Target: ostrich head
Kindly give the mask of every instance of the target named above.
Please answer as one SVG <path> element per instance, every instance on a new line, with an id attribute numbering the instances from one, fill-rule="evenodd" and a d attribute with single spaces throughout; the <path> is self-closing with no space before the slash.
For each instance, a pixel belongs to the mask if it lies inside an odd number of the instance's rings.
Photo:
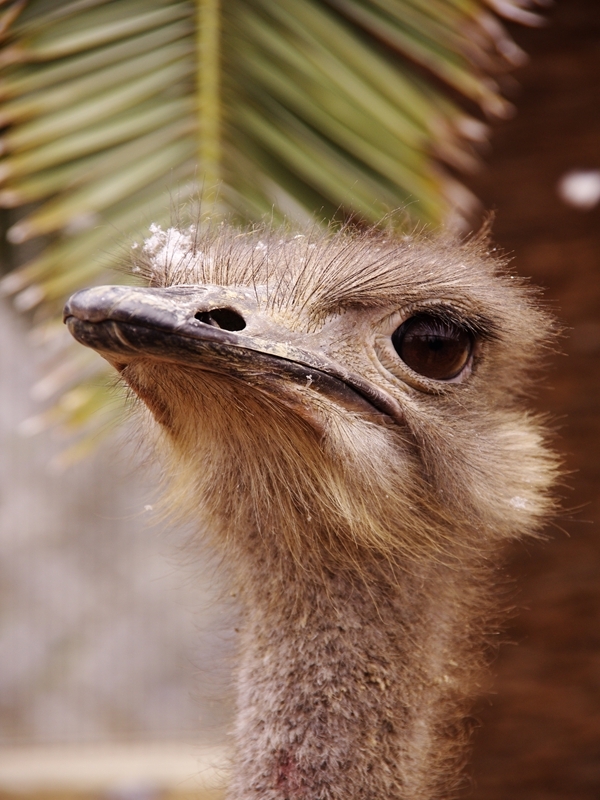
<path id="1" fill-rule="evenodd" d="M 105 356 L 152 414 L 169 454 L 174 503 L 199 516 L 202 529 L 225 554 L 246 615 L 238 683 L 237 755 L 231 791 L 235 800 L 374 797 L 423 799 L 452 793 L 462 736 L 460 718 L 473 684 L 487 602 L 491 558 L 503 541 L 536 530 L 547 513 L 554 463 L 545 446 L 539 420 L 524 409 L 530 374 L 552 325 L 532 294 L 478 239 L 461 245 L 449 240 L 351 232 L 285 235 L 275 231 L 240 232 L 221 226 L 205 232 L 153 228 L 134 267 L 148 278 L 149 287 L 98 287 L 74 294 L 64 312 L 74 338 Z"/>

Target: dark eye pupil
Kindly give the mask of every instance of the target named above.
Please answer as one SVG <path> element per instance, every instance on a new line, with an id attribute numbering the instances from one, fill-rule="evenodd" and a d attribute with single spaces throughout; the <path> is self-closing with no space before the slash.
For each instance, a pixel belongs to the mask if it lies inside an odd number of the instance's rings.
<path id="1" fill-rule="evenodd" d="M 406 321 L 392 334 L 392 343 L 401 359 L 413 370 L 422 376 L 436 380 L 449 380 L 459 375 L 469 361 L 473 346 L 473 340 L 470 333 L 456 324 L 425 314 L 420 314 Z"/>

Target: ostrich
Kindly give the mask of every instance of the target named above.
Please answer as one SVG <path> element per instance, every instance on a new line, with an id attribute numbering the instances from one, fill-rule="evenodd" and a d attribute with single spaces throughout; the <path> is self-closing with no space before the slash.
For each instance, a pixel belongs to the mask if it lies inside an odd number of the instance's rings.
<path id="1" fill-rule="evenodd" d="M 399 237 L 376 231 L 282 233 L 268 229 L 240 232 L 223 225 L 202 230 L 153 227 L 143 246 L 134 250 L 134 270 L 146 276 L 149 286 L 100 286 L 76 293 L 66 305 L 65 320 L 73 336 L 108 360 L 139 399 L 167 454 L 171 503 L 199 517 L 203 533 L 221 553 L 242 608 L 233 763 L 228 796 L 234 800 L 427 800 L 453 797 L 461 786 L 469 703 L 477 689 L 486 640 L 495 618 L 492 585 L 503 543 L 538 529 L 552 505 L 547 492 L 555 473 L 555 460 L 545 445 L 543 423 L 524 408 L 532 370 L 553 326 L 533 294 L 491 252 L 482 235 L 464 243 L 421 235 Z"/>

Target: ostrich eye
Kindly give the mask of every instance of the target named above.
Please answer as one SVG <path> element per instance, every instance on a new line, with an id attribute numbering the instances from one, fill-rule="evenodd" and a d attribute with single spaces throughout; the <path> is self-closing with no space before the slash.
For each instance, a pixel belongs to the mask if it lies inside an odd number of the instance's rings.
<path id="1" fill-rule="evenodd" d="M 468 363 L 473 349 L 473 338 L 469 332 L 455 324 L 427 314 L 421 314 L 408 319 L 392 335 L 393 346 L 404 363 L 417 373 L 427 378 L 438 380 L 449 380 L 458 376 Z"/>

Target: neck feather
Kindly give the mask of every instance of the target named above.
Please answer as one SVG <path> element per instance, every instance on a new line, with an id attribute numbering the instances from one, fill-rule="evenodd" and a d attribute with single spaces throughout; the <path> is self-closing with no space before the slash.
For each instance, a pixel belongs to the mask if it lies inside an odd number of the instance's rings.
<path id="1" fill-rule="evenodd" d="M 238 677 L 238 713 L 235 730 L 236 753 L 229 797 L 233 800 L 350 800 L 356 798 L 423 800 L 440 797 L 448 798 L 458 785 L 466 735 L 462 720 L 473 683 L 474 647 L 475 607 L 481 608 L 480 592 L 472 584 L 473 565 L 457 567 L 422 561 L 407 574 L 374 561 L 369 579 L 348 569 L 322 570 L 317 581 L 300 567 L 283 579 L 267 556 L 253 565 L 252 579 L 245 578 L 245 624 Z"/>
<path id="2" fill-rule="evenodd" d="M 454 496 L 440 479 L 433 488 L 408 430 L 394 431 L 343 415 L 331 417 L 327 434 L 319 434 L 302 420 L 249 393 L 242 404 L 233 391 L 224 403 L 228 385 L 220 383 L 212 405 L 203 395 L 196 401 L 206 403 L 174 439 L 181 490 L 173 496 L 173 505 L 200 509 L 205 530 L 224 556 L 240 594 L 245 619 L 241 636 L 234 762 L 229 797 L 238 800 L 447 800 L 458 790 L 466 739 L 464 719 L 478 673 L 488 578 L 485 565 L 494 563 L 493 552 L 500 544 L 486 517 L 479 518 L 467 491 Z M 212 408 L 211 424 L 197 430 L 193 420 L 205 418 Z"/>

